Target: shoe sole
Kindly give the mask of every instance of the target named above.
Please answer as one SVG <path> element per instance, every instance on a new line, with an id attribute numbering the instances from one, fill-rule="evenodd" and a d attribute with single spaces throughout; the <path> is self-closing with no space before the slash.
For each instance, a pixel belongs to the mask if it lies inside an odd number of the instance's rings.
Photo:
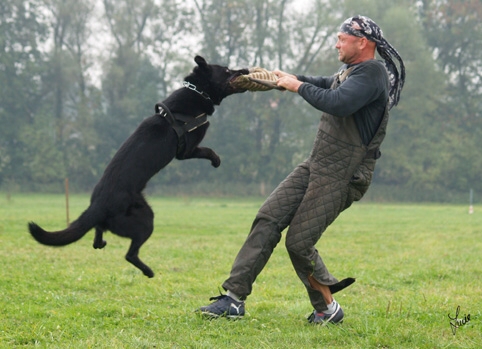
<path id="1" fill-rule="evenodd" d="M 331 320 L 340 312 L 338 311 L 342 310 L 340 306 L 329 318 L 325 320 L 321 320 L 316 322 L 315 321 L 311 321 L 309 322 L 316 325 L 325 326 L 328 324 L 335 325 L 342 324 L 343 322 L 344 314 L 341 319 L 335 322 Z"/>
<path id="2" fill-rule="evenodd" d="M 227 319 L 234 320 L 240 319 L 244 317 L 244 315 L 227 315 L 223 313 L 222 315 L 209 312 L 201 312 L 201 315 L 206 318 L 211 319 L 216 319 L 222 317 L 226 317 Z"/>
<path id="3" fill-rule="evenodd" d="M 341 324 L 343 321 L 343 317 L 338 321 L 335 322 L 331 320 L 338 314 L 338 313 L 341 309 L 342 308 L 338 308 L 337 311 L 332 314 L 327 320 L 323 321 L 323 325 L 330 324 Z"/>
<path id="4" fill-rule="evenodd" d="M 309 323 L 311 324 L 321 326 L 333 325 L 334 326 L 339 325 L 343 323 L 343 319 L 341 320 L 336 322 L 328 321 L 322 321 L 315 322 L 313 321 Z"/>
<path id="5" fill-rule="evenodd" d="M 321 323 L 317 323 L 320 324 L 322 326 L 332 325 L 333 326 L 339 325 L 343 323 L 343 320 L 341 320 L 337 322 L 325 321 Z"/>

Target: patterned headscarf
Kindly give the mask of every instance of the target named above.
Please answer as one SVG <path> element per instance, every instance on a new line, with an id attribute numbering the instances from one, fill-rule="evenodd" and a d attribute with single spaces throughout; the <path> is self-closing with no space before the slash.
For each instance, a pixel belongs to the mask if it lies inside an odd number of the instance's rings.
<path id="1" fill-rule="evenodd" d="M 405 82 L 405 67 L 402 59 L 396 49 L 383 37 L 383 33 L 381 29 L 374 21 L 367 17 L 359 15 L 347 19 L 343 22 L 340 28 L 340 32 L 359 37 L 364 37 L 376 43 L 377 51 L 383 59 L 388 72 L 391 87 L 389 93 L 389 109 L 398 104 L 400 98 L 400 94 Z M 400 67 L 400 73 L 392 58 L 394 57 L 398 60 Z"/>

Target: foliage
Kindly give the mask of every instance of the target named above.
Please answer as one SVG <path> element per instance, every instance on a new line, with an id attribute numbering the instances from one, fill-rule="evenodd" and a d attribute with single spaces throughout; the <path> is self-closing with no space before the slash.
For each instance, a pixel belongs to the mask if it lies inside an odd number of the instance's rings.
<path id="1" fill-rule="evenodd" d="M 439 121 L 444 124 L 440 132 L 439 142 L 442 147 L 452 149 L 445 156 L 439 167 L 443 175 L 442 185 L 454 187 L 460 189 L 469 187 L 473 183 L 479 182 L 478 175 L 482 169 L 482 161 L 479 150 L 478 141 L 482 135 L 481 121 L 482 117 L 482 104 L 481 100 L 482 86 L 481 72 L 482 56 L 480 49 L 482 42 L 482 26 L 479 20 L 482 15 L 482 2 L 474 0 L 461 2 L 457 1 L 438 2 L 440 1 L 423 2 L 422 15 L 427 41 L 432 48 L 438 66 L 445 75 L 445 85 L 444 102 L 438 105 Z"/>
<path id="2" fill-rule="evenodd" d="M 41 6 L 38 0 L 27 3 L 21 0 L 7 2 L 3 1 L 0 5 L 0 123 L 3 127 L 0 127 L 0 183 L 10 178 L 21 178 L 25 176 L 23 169 L 24 156 L 22 140 L 20 136 L 22 127 L 31 123 L 42 98 L 40 91 L 40 77 L 42 72 L 43 62 L 42 55 L 38 43 L 46 39 L 46 29 L 39 15 Z"/>
<path id="3" fill-rule="evenodd" d="M 482 27 L 479 20 L 482 10 L 481 1 L 431 0 L 376 1 L 328 0 L 293 1 L 213 0 L 172 1 L 162 0 L 105 0 L 98 2 L 91 0 L 7 0 L 0 4 L 0 183 L 5 190 L 51 190 L 67 176 L 75 190 L 90 191 L 115 151 L 142 119 L 152 114 L 154 104 L 176 89 L 192 68 L 194 54 L 202 54 L 210 62 L 236 67 L 260 66 L 307 75 L 331 75 L 339 68 L 334 42 L 338 25 L 346 18 L 356 13 L 366 14 L 380 24 L 388 40 L 397 48 L 406 63 L 407 79 L 400 104 L 392 110 L 388 133 L 374 180 L 375 184 L 427 193 L 448 190 L 467 193 L 470 188 L 482 193 L 482 158 L 479 153 L 478 141 L 481 137 L 481 50 Z M 229 97 L 211 118 L 212 124 L 204 143 L 214 148 L 221 156 L 223 164 L 217 171 L 202 161 L 174 162 L 152 181 L 151 190 L 198 185 L 198 192 L 206 182 L 220 187 L 256 187 L 263 196 L 309 154 L 320 114 L 294 94 L 270 91 Z"/>

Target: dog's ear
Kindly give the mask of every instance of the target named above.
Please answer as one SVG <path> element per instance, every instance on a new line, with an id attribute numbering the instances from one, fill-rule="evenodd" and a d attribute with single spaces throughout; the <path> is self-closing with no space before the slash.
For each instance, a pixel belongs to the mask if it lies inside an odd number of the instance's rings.
<path id="1" fill-rule="evenodd" d="M 200 68 L 205 69 L 208 67 L 208 64 L 204 58 L 198 55 L 197 55 L 194 60 L 198 65 Z"/>

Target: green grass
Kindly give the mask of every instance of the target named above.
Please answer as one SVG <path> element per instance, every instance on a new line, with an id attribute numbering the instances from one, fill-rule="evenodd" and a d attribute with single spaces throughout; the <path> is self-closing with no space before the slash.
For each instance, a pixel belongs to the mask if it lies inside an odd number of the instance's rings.
<path id="1" fill-rule="evenodd" d="M 209 321 L 202 319 L 192 311 L 209 303 L 208 298 L 217 294 L 218 288 L 227 276 L 235 256 L 249 230 L 253 218 L 262 201 L 258 199 L 148 198 L 156 214 L 155 232 L 141 250 L 141 257 L 157 274 L 150 280 L 123 259 L 130 241 L 108 233 L 105 237 L 108 243 L 104 250 L 92 249 L 93 231 L 75 244 L 61 248 L 52 248 L 39 245 L 27 234 L 26 223 L 32 219 L 48 230 L 63 229 L 66 225 L 64 199 L 61 195 L 14 195 L 9 199 L 2 193 L 0 206 L 0 347 L 83 348 L 482 348 L 481 320 L 482 302 L 482 207 L 475 207 L 475 214 L 468 215 L 468 207 L 452 205 L 408 205 L 360 203 L 347 210 L 327 231 L 317 246 L 331 272 L 339 278 L 354 276 L 358 282 L 335 296 L 346 313 L 344 325 L 324 327 L 308 325 L 305 318 L 312 311 L 304 289 L 292 268 L 282 240 L 254 286 L 253 293 L 247 302 L 247 316 L 238 322 L 221 319 Z M 70 201 L 70 216 L 74 219 L 88 204 L 88 196 L 74 195 Z M 453 316 L 460 305 L 459 319 L 470 313 L 470 321 L 453 335 L 447 314 Z"/>

